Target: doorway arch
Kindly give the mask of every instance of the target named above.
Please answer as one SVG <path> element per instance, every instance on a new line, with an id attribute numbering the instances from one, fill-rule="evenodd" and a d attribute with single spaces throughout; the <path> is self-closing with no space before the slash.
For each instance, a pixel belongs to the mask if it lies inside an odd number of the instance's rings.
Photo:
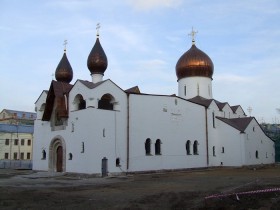
<path id="1" fill-rule="evenodd" d="M 51 141 L 49 149 L 49 171 L 58 172 L 65 172 L 66 168 L 66 149 L 65 140 L 60 136 L 55 136 Z"/>

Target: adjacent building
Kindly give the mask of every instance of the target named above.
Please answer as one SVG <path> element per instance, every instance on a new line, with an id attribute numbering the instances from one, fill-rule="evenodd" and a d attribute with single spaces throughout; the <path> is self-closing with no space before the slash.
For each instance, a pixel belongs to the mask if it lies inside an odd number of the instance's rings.
<path id="1" fill-rule="evenodd" d="M 212 87 L 214 68 L 213 62 L 208 55 L 196 47 L 194 39 L 190 48 L 178 60 L 175 70 L 178 86 L 178 95 L 161 95 L 142 93 L 137 85 L 125 91 L 110 79 L 102 80 L 108 64 L 107 57 L 100 43 L 98 34 L 96 40 L 87 60 L 87 64 L 91 77 L 91 81 L 83 80 L 77 80 L 72 85 L 73 71 L 65 51 L 57 67 L 55 75 L 56 79 L 51 82 L 49 89 L 42 92 L 35 104 L 37 115 L 35 122 L 33 154 L 33 169 L 37 170 L 99 174 L 104 176 L 115 173 L 166 170 L 176 170 L 217 166 L 239 166 L 274 163 L 274 142 L 265 134 L 257 121 L 254 117 L 247 117 L 244 111 L 240 105 L 231 105 L 226 102 L 221 102 L 213 98 Z"/>

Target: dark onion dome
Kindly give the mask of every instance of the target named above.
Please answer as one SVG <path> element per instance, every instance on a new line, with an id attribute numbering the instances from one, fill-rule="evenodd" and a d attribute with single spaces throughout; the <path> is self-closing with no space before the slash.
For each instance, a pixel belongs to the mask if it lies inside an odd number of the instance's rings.
<path id="1" fill-rule="evenodd" d="M 191 77 L 195 76 L 208 77 L 212 79 L 213 74 L 214 70 L 214 66 L 212 61 L 208 55 L 199 49 L 193 44 L 191 48 L 181 56 L 176 65 L 176 73 L 178 80 L 179 80 L 186 77 Z"/>
<path id="2" fill-rule="evenodd" d="M 73 73 L 72 68 L 70 64 L 66 55 L 66 51 L 65 50 L 63 56 L 58 65 L 56 69 L 55 76 L 56 80 L 60 82 L 63 82 L 70 83 L 73 77 Z"/>
<path id="3" fill-rule="evenodd" d="M 89 71 L 90 69 L 91 74 L 100 74 L 104 75 L 104 73 L 107 68 L 108 63 L 106 54 L 105 53 L 99 41 L 99 38 L 97 37 L 96 41 L 88 57 L 87 64 Z"/>

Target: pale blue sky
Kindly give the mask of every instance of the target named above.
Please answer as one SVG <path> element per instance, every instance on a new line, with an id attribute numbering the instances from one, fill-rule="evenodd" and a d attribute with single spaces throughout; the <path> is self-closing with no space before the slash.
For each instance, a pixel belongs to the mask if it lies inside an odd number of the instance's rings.
<path id="1" fill-rule="evenodd" d="M 175 65 L 180 56 L 191 47 L 191 39 L 188 35 L 193 27 L 197 30 L 196 45 L 211 57 L 215 67 L 213 79 L 213 94 L 215 99 L 233 105 L 241 105 L 246 113 L 249 106 L 253 108 L 252 114 L 261 122 L 279 122 L 280 116 L 275 109 L 280 107 L 280 0 L 210 0 L 101 0 L 0 0 L 0 69 L 1 73 L 0 94 L 0 109 L 6 108 L 24 111 L 34 111 L 34 103 L 42 91 L 49 89 L 53 74 L 63 54 L 63 40 L 68 39 L 67 55 L 74 72 L 73 84 L 77 79 L 92 80 L 86 63 L 88 55 L 96 39 L 96 24 L 101 23 L 100 40 L 109 62 L 104 79 L 110 78 L 123 89 L 138 85 L 142 92 L 156 94 L 177 94 L 177 80 L 175 72 Z"/>

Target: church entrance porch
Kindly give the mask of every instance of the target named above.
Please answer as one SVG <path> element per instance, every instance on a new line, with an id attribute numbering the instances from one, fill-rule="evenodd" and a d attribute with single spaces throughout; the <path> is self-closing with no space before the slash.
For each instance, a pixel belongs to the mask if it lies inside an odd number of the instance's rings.
<path id="1" fill-rule="evenodd" d="M 60 136 L 54 137 L 50 144 L 49 151 L 49 171 L 58 172 L 65 172 L 66 168 L 66 147 L 64 139 Z"/>

